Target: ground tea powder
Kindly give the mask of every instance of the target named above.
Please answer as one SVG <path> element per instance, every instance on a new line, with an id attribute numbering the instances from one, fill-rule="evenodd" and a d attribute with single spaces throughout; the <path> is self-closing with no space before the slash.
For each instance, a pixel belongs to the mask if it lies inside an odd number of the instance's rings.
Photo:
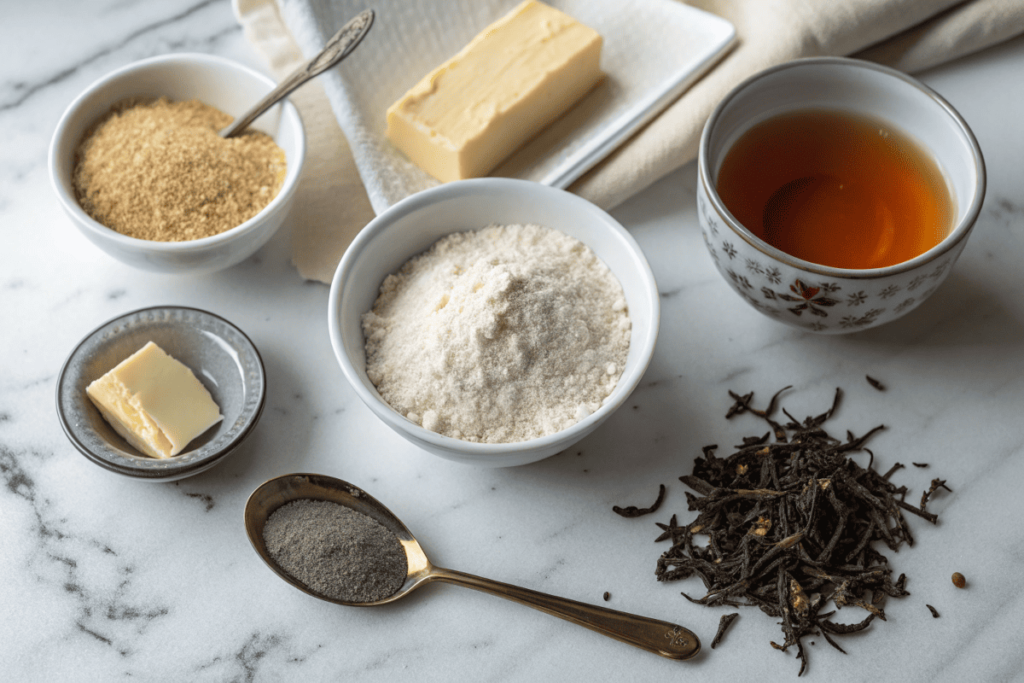
<path id="1" fill-rule="evenodd" d="M 231 116 L 197 100 L 175 102 L 162 98 L 155 100 L 126 100 L 117 104 L 86 133 L 76 153 L 76 164 L 72 179 L 77 200 L 87 214 L 105 226 L 130 237 L 156 241 L 186 241 L 212 236 L 237 226 L 259 213 L 279 193 L 286 172 L 285 155 L 269 135 L 252 130 L 227 140 L 217 134 L 233 120 Z"/>
<path id="2" fill-rule="evenodd" d="M 384 280 L 372 310 L 363 315 L 367 375 L 386 402 L 407 418 L 429 430 L 466 441 L 500 443 L 525 441 L 566 429 L 596 411 L 613 391 L 626 364 L 631 325 L 622 286 L 606 265 L 585 245 L 562 232 L 535 225 L 493 225 L 484 229 L 448 235 Z"/>
<path id="3" fill-rule="evenodd" d="M 319 594 L 346 602 L 361 603 L 378 601 L 394 594 L 404 583 L 407 573 L 407 560 L 403 547 L 394 533 L 370 517 L 333 502 L 302 499 L 284 505 L 273 512 L 264 526 L 263 537 L 271 557 L 289 574 Z"/>

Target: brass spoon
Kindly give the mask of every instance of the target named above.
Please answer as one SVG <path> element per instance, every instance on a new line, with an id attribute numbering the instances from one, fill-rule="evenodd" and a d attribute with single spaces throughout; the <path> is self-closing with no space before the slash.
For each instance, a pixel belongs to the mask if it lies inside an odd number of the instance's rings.
<path id="1" fill-rule="evenodd" d="M 375 15 L 373 10 L 365 10 L 347 23 L 329 40 L 321 52 L 298 68 L 262 99 L 244 114 L 236 119 L 218 134 L 224 138 L 230 138 L 240 133 L 268 109 L 303 84 L 340 62 L 356 48 L 372 26 Z"/>
<path id="2" fill-rule="evenodd" d="M 700 652 L 700 641 L 694 633 L 678 625 L 583 603 L 435 566 L 429 561 L 420 545 L 403 523 L 384 506 L 364 491 L 342 480 L 318 474 L 288 474 L 266 481 L 249 496 L 244 513 L 246 531 L 255 550 L 268 566 L 283 579 L 297 588 L 315 597 L 342 605 L 363 606 L 383 605 L 398 600 L 422 585 L 437 581 L 463 586 L 521 603 L 648 651 L 673 659 L 686 660 Z M 284 571 L 270 556 L 263 538 L 263 531 L 267 518 L 280 506 L 298 499 L 310 499 L 340 504 L 373 518 L 395 534 L 406 551 L 408 570 L 405 582 L 395 594 L 376 602 L 350 603 L 320 595 Z"/>

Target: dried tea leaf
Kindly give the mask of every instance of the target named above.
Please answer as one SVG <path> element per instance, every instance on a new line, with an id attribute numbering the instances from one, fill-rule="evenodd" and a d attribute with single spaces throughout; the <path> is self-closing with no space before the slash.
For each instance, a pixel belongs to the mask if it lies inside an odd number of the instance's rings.
<path id="1" fill-rule="evenodd" d="M 722 639 L 724 635 L 733 622 L 739 617 L 739 613 L 729 613 L 731 614 L 726 614 L 721 617 L 717 631 L 711 644 L 711 649 L 715 649 Z"/>
<path id="2" fill-rule="evenodd" d="M 613 506 L 613 511 L 621 516 L 628 518 L 633 518 L 652 513 L 657 511 L 664 499 L 666 489 L 663 484 L 659 486 L 659 493 L 657 498 L 653 505 L 647 508 L 639 508 L 635 506 L 630 506 L 623 508 L 617 506 Z"/>
<path id="3" fill-rule="evenodd" d="M 870 376 L 866 375 L 865 377 L 868 383 L 878 391 L 885 391 L 886 387 L 882 383 L 876 379 Z"/>

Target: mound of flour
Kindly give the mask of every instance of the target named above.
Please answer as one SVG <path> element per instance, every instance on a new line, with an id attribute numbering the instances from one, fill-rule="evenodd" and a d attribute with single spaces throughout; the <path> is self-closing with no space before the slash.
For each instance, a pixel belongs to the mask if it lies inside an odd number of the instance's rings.
<path id="1" fill-rule="evenodd" d="M 535 225 L 495 226 L 446 236 L 384 280 L 372 310 L 363 315 L 368 376 L 389 405 L 428 430 L 463 440 L 496 443 L 518 442 L 560 431 L 593 413 L 613 390 L 624 367 L 629 345 L 630 322 L 622 287 L 612 273 L 584 244 L 560 232 Z"/>

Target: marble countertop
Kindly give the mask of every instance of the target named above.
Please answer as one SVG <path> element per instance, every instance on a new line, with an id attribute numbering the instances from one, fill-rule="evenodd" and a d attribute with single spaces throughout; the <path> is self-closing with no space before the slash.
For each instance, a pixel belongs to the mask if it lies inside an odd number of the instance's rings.
<path id="1" fill-rule="evenodd" d="M 722 282 L 702 244 L 695 213 L 695 166 L 688 165 L 613 212 L 646 249 L 663 297 L 661 333 L 653 363 L 629 404 L 577 447 L 534 465 L 502 470 L 475 469 L 438 459 L 410 445 L 373 417 L 346 383 L 331 351 L 326 328 L 327 287 L 302 282 L 290 264 L 287 227 L 251 259 L 225 272 L 187 279 L 136 272 L 96 250 L 65 219 L 50 188 L 45 159 L 50 136 L 63 109 L 89 82 L 133 60 L 167 52 L 194 51 L 224 55 L 261 69 L 224 0 L 149 3 L 51 0 L 6 7 L 0 32 L 5 58 L 0 64 L 0 312 L 0 678 L 6 681 L 575 680 L 794 680 L 799 663 L 768 645 L 781 636 L 774 619 L 746 608 L 718 650 L 707 649 L 723 610 L 690 605 L 678 592 L 703 593 L 699 580 L 662 584 L 655 580 L 657 522 L 692 519 L 680 481 L 705 443 L 733 444 L 762 428 L 753 416 L 725 421 L 729 388 L 763 399 L 791 383 L 784 405 L 797 416 L 820 412 L 838 385 L 846 399 L 830 425 L 835 434 L 887 425 L 871 446 L 881 470 L 897 461 L 930 463 L 895 475 L 916 497 L 934 476 L 946 479 L 954 492 L 934 498 L 938 526 L 910 516 L 917 544 L 890 556 L 896 573 L 906 572 L 911 596 L 888 602 L 888 620 L 843 641 L 846 657 L 816 639 L 806 677 L 817 680 L 1020 680 L 1024 669 L 1024 524 L 1024 386 L 1024 201 L 1024 40 L 1019 39 L 921 75 L 960 110 L 979 138 L 990 171 L 988 194 L 979 223 L 949 279 L 923 306 L 889 326 L 846 336 L 822 337 L 791 330 L 756 313 Z M 265 416 L 241 450 L 215 469 L 176 483 L 148 484 L 114 475 L 83 458 L 62 434 L 54 408 L 55 376 L 75 343 L 98 324 L 123 312 L 159 304 L 184 304 L 213 311 L 240 326 L 258 345 L 267 367 L 269 390 Z M 701 635 L 706 651 L 690 663 L 669 661 L 516 604 L 457 587 L 434 585 L 383 609 L 344 608 L 310 598 L 272 575 L 250 548 L 241 520 L 248 493 L 269 477 L 296 471 L 328 473 L 360 485 L 400 515 L 439 565 L 687 626 Z M 649 505 L 662 483 L 669 489 L 661 511 L 638 519 L 622 519 L 611 506 Z M 966 591 L 951 586 L 954 570 L 968 577 Z M 880 378 L 888 390 L 873 390 L 864 375 Z"/>

